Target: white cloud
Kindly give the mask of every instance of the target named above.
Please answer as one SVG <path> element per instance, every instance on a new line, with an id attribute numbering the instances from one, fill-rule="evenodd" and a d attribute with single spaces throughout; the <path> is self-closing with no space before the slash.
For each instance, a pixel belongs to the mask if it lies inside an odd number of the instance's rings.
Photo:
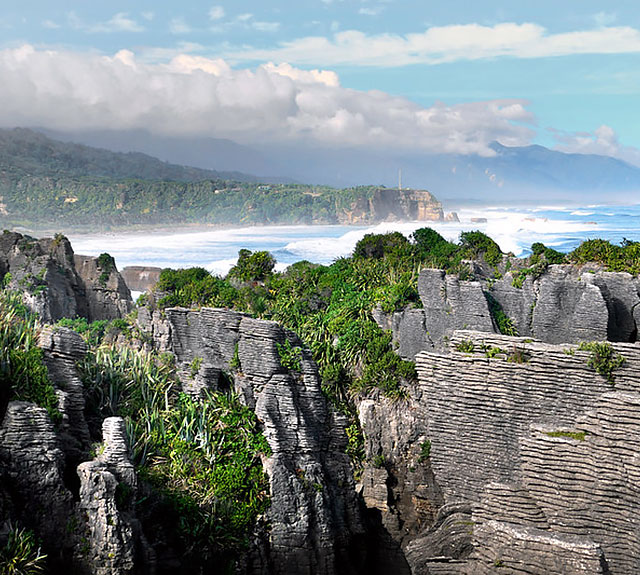
<path id="1" fill-rule="evenodd" d="M 420 63 L 433 64 L 465 60 L 489 59 L 498 57 L 535 58 L 562 56 L 577 54 L 612 54 L 640 52 L 640 31 L 629 26 L 603 27 L 595 29 L 552 34 L 541 26 L 533 23 L 503 23 L 493 26 L 474 24 L 431 27 L 423 32 L 403 35 L 389 34 L 369 35 L 357 30 L 336 31 L 332 37 L 314 36 L 305 37 L 282 43 L 275 49 L 249 49 L 236 51 L 226 56 L 237 60 L 282 61 L 305 65 L 353 65 L 386 67 L 407 65 Z"/>
<path id="2" fill-rule="evenodd" d="M 174 18 L 170 21 L 169 26 L 170 32 L 175 35 L 186 34 L 191 33 L 192 29 L 185 21 L 182 17 L 177 17 L 179 18 Z"/>
<path id="3" fill-rule="evenodd" d="M 251 27 L 257 31 L 266 32 L 275 32 L 279 30 L 280 26 L 280 22 L 271 22 L 255 21 L 251 23 Z"/>
<path id="4" fill-rule="evenodd" d="M 383 9 L 383 7 L 379 6 L 371 8 L 372 7 L 363 7 L 359 9 L 359 14 L 363 15 L 372 16 L 376 16 L 382 13 Z"/>
<path id="5" fill-rule="evenodd" d="M 597 26 L 604 27 L 608 26 L 614 23 L 617 19 L 617 14 L 614 12 L 606 12 L 602 11 L 593 15 L 593 20 Z"/>
<path id="6" fill-rule="evenodd" d="M 236 19 L 241 22 L 246 22 L 252 19 L 253 18 L 253 14 L 251 13 L 244 13 L 237 16 Z"/>
<path id="7" fill-rule="evenodd" d="M 90 33 L 136 32 L 140 32 L 144 31 L 144 27 L 140 26 L 137 22 L 129 17 L 128 13 L 122 12 L 115 14 L 109 21 L 98 23 L 86 23 L 73 11 L 67 13 L 67 21 L 72 28 Z"/>
<path id="8" fill-rule="evenodd" d="M 222 19 L 225 15 L 225 9 L 221 6 L 217 5 L 211 7 L 208 13 L 209 19 L 212 21 L 217 21 Z"/>
<path id="9" fill-rule="evenodd" d="M 142 18 L 148 21 L 152 21 L 153 20 L 155 16 L 154 12 L 150 11 L 146 11 L 141 13 Z"/>
<path id="10" fill-rule="evenodd" d="M 630 146 L 626 146 L 621 144 L 615 131 L 610 126 L 602 125 L 593 132 L 588 132 L 566 133 L 553 130 L 554 137 L 559 143 L 556 147 L 558 150 L 569 153 L 590 154 L 596 154 L 610 156 L 640 167 L 640 149 Z"/>
<path id="11" fill-rule="evenodd" d="M 140 32 L 144 30 L 143 26 L 138 25 L 137 22 L 130 18 L 129 18 L 127 13 L 122 12 L 116 14 L 112 19 L 107 22 L 106 27 L 108 31 L 117 31 Z"/>
<path id="12" fill-rule="evenodd" d="M 495 139 L 506 145 L 525 145 L 531 142 L 533 117 L 522 100 L 501 100 L 451 105 L 439 103 L 427 109 L 407 100 L 378 91 L 365 92 L 342 88 L 334 71 L 300 70 L 288 64 L 266 64 L 253 69 L 233 69 L 224 60 L 181 54 L 165 64 L 151 64 L 139 59 L 131 51 L 122 51 L 111 57 L 65 51 L 39 50 L 27 45 L 17 49 L 0 50 L 0 75 L 4 82 L 0 94 L 0 126 L 39 126 L 61 130 L 122 129 L 144 129 L 158 134 L 224 137 L 243 142 L 309 142 L 329 145 L 405 149 L 428 152 L 494 155 L 489 145 Z"/>
<path id="13" fill-rule="evenodd" d="M 47 19 L 42 22 L 42 26 L 47 29 L 59 29 L 61 26 L 55 22 Z"/>

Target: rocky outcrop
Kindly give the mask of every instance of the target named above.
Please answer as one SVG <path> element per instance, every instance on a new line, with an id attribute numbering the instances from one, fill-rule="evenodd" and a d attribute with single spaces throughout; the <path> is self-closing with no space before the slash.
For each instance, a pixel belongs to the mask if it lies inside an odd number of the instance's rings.
<path id="1" fill-rule="evenodd" d="M 640 347 L 635 344 L 614 343 L 614 350 L 625 357 L 625 363 L 615 370 L 615 386 L 588 365 L 591 352 L 579 350 L 576 345 L 553 345 L 522 338 L 511 338 L 478 332 L 458 331 L 453 334 L 449 353 L 421 352 L 417 359 L 419 385 L 411 394 L 410 402 L 418 428 L 409 427 L 409 435 L 420 434 L 430 440 L 429 463 L 445 507 L 466 502 L 472 514 L 459 520 L 474 534 L 465 540 L 453 531 L 450 560 L 437 563 L 454 573 L 491 573 L 499 567 L 510 573 L 548 574 L 553 573 L 597 573 L 626 574 L 640 570 L 640 547 L 637 543 L 640 505 L 637 488 L 640 461 L 636 448 L 640 431 L 640 391 L 636 376 L 640 363 Z M 430 564 L 437 523 L 410 541 L 405 553 L 416 573 Z M 371 425 L 366 418 L 362 419 L 365 433 Z M 461 551 L 460 542 L 471 545 L 466 552 Z"/>
<path id="2" fill-rule="evenodd" d="M 444 217 L 441 203 L 429 192 L 425 190 L 419 190 L 388 188 L 377 188 L 370 194 L 361 193 L 351 204 L 344 206 L 342 210 L 338 210 L 337 217 L 339 224 L 365 224 L 389 221 L 443 221 Z"/>
<path id="3" fill-rule="evenodd" d="M 441 270 L 425 269 L 419 274 L 418 289 L 423 309 L 408 309 L 390 315 L 377 311 L 374 318 L 384 329 L 392 329 L 400 356 L 413 359 L 420 350 L 448 350 L 448 341 L 455 330 L 464 329 L 499 333 L 498 313 L 502 313 L 510 320 L 517 334 L 524 337 L 532 337 L 548 343 L 569 343 L 582 341 L 607 340 L 617 342 L 632 342 L 637 340 L 637 323 L 640 316 L 640 281 L 629 274 L 618 272 L 606 272 L 592 266 L 551 265 L 539 276 L 527 275 L 521 285 L 513 280 L 517 272 L 506 272 L 499 280 L 493 277 L 495 270 L 479 262 L 470 262 L 470 270 L 473 280 L 462 280 L 457 274 L 450 275 Z"/>
<path id="4" fill-rule="evenodd" d="M 80 489 L 78 506 L 80 521 L 80 536 L 87 543 L 77 550 L 78 559 L 92 575 L 126 575 L 134 572 L 151 571 L 153 567 L 153 553 L 147 544 L 133 510 L 133 506 L 137 485 L 137 477 L 129 459 L 124 420 L 119 417 L 109 417 L 103 421 L 103 443 L 99 446 L 97 457 L 79 465 L 77 471 L 80 478 Z"/>
<path id="5" fill-rule="evenodd" d="M 52 322 L 64 317 L 86 317 L 89 321 L 122 317 L 132 309 L 131 295 L 114 265 L 106 269 L 100 267 L 98 258 L 75 256 L 69 242 L 64 236 L 58 235 L 54 238 L 37 239 L 14 232 L 5 231 L 0 236 L 0 272 L 10 287 L 23 292 L 25 301 L 40 317 L 43 321 Z"/>
<path id="6" fill-rule="evenodd" d="M 88 256 L 74 255 L 74 262 L 76 271 L 84 288 L 84 301 L 86 301 L 86 310 L 82 309 L 80 315 L 91 321 L 99 319 L 111 319 L 125 316 L 132 308 L 131 292 L 118 272 L 112 258 L 107 257 L 102 264 L 102 259 Z"/>
<path id="7" fill-rule="evenodd" d="M 126 266 L 119 272 L 130 291 L 144 292 L 152 289 L 158 281 L 162 268 L 146 266 Z"/>
<path id="8" fill-rule="evenodd" d="M 68 464 L 74 467 L 81 461 L 86 454 L 90 446 L 89 430 L 84 413 L 85 406 L 84 387 L 77 373 L 76 362 L 81 361 L 86 353 L 87 347 L 81 336 L 75 332 L 66 328 L 46 326 L 40 331 L 38 344 L 44 353 L 44 360 L 50 378 L 56 387 L 60 411 L 63 417 L 58 430 L 58 436 L 62 442 L 64 451 Z"/>
<path id="9" fill-rule="evenodd" d="M 53 424 L 46 410 L 31 403 L 14 401 L 9 403 L 0 428 L 0 475 L 2 487 L 10 493 L 15 514 L 19 516 L 22 522 L 35 530 L 42 539 L 47 549 L 52 551 L 53 562 L 68 558 L 73 548 L 66 530 L 69 521 L 74 515 L 74 504 L 72 492 L 65 485 L 65 458 Z"/>
<path id="10" fill-rule="evenodd" d="M 345 420 L 331 409 L 321 390 L 317 367 L 298 339 L 274 322 L 253 319 L 242 313 L 218 309 L 189 310 L 171 307 L 162 313 L 141 309 L 138 318 L 141 329 L 152 335 L 159 348 L 173 352 L 186 374 L 190 365 L 199 364 L 198 374 L 205 368 L 234 374 L 234 385 L 248 406 L 253 407 L 273 453 L 262 462 L 270 483 L 271 504 L 266 518 L 270 525 L 269 533 L 263 533 L 264 543 L 248 558 L 254 572 L 278 574 L 310 574 L 358 573 L 366 556 L 362 544 L 364 528 L 355 492 L 350 464 L 346 452 Z M 282 345 L 292 349 L 296 359 L 292 368 L 284 368 L 280 357 Z M 188 379 L 183 385 L 190 386 Z"/>

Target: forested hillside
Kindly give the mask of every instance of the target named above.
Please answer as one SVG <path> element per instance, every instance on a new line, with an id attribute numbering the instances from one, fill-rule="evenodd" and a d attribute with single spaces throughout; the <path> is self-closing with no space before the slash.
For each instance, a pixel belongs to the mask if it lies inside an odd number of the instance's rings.
<path id="1" fill-rule="evenodd" d="M 225 174 L 168 164 L 142 154 L 118 154 L 84 146 L 61 143 L 30 130 L 0 131 L 0 223 L 5 227 L 20 225 L 35 228 L 75 229 L 88 227 L 92 229 L 174 223 L 223 224 L 255 224 L 368 223 L 385 220 L 438 220 L 443 216 L 440 204 L 428 191 L 396 190 L 373 186 L 364 186 L 342 190 L 325 187 L 290 184 L 263 184 L 239 179 L 240 174 Z"/>

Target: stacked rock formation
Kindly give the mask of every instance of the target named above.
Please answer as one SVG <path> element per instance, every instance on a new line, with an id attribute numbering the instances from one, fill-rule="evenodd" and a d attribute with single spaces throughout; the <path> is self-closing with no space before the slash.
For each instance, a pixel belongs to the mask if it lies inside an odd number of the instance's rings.
<path id="1" fill-rule="evenodd" d="M 176 307 L 153 313 L 146 308 L 139 311 L 138 320 L 141 328 L 151 334 L 158 348 L 173 352 L 185 375 L 195 359 L 199 364 L 198 375 L 215 374 L 210 378 L 203 377 L 201 383 L 215 389 L 222 384 L 217 375 L 222 371 L 234 373 L 234 386 L 260 420 L 273 454 L 262 461 L 270 483 L 271 504 L 266 518 L 270 525 L 268 540 L 247 559 L 252 572 L 278 574 L 327 574 L 360 572 L 366 556 L 360 542 L 364 532 L 346 448 L 345 422 L 328 404 L 321 390 L 317 367 L 298 339 L 274 322 L 253 319 L 244 314 L 228 310 L 203 308 L 199 312 Z M 297 356 L 297 366 L 283 368 L 281 356 L 284 345 Z M 193 384 L 187 378 L 183 383 L 189 389 Z"/>
<path id="2" fill-rule="evenodd" d="M 603 340 L 622 342 L 635 342 L 638 335 L 637 324 L 640 317 L 640 280 L 622 272 L 606 272 L 592 266 L 552 265 L 538 277 L 527 275 L 520 288 L 514 285 L 514 272 L 507 272 L 499 279 L 493 278 L 493 270 L 489 271 L 474 262 L 469 263 L 474 280 L 464 280 L 436 269 L 423 269 L 418 280 L 418 290 L 423 308 L 385 314 L 379 310 L 373 316 L 383 328 L 392 330 L 401 356 L 412 359 L 421 351 L 437 349 L 447 351 L 450 337 L 455 330 L 467 329 L 499 334 L 495 309 L 496 305 L 510 319 L 518 335 L 537 339 L 549 343 L 569 343 L 582 341 Z"/>
<path id="3" fill-rule="evenodd" d="M 463 331 L 454 333 L 449 354 L 426 352 L 418 354 L 419 387 L 417 391 L 425 418 L 424 431 L 431 443 L 430 462 L 445 503 L 468 502 L 473 510 L 468 524 L 473 533 L 473 551 L 456 573 L 491 573 L 497 566 L 508 568 L 505 572 L 538 574 L 559 573 L 632 573 L 640 569 L 640 551 L 636 536 L 640 528 L 637 477 L 640 472 L 640 461 L 636 449 L 640 426 L 640 394 L 636 374 L 640 364 L 640 346 L 633 344 L 614 344 L 613 349 L 626 360 L 615 372 L 615 385 L 588 365 L 591 352 L 574 345 L 552 345 L 530 340 Z"/>
<path id="4" fill-rule="evenodd" d="M 22 291 L 26 302 L 33 311 L 37 312 L 43 321 L 53 322 L 63 317 L 85 317 L 90 321 L 122 317 L 132 309 L 131 294 L 114 265 L 105 270 L 100 267 L 98 258 L 75 255 L 67 238 L 59 235 L 54 238 L 37 239 L 14 232 L 5 231 L 0 236 L 0 274 L 12 289 Z"/>

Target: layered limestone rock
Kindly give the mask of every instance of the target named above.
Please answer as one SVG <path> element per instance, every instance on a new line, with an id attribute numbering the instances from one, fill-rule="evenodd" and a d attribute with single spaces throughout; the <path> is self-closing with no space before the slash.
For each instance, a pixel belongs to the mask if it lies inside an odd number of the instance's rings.
<path id="1" fill-rule="evenodd" d="M 79 513 L 81 520 L 81 531 L 87 544 L 78 550 L 78 559 L 92 575 L 124 575 L 150 568 L 150 552 L 132 508 L 132 504 L 137 486 L 137 478 L 132 464 L 129 459 L 124 420 L 119 417 L 105 418 L 103 425 L 103 441 L 94 460 L 79 464 L 77 471 L 80 478 Z M 136 547 L 140 550 L 138 554 L 145 554 L 136 561 Z"/>
<path id="2" fill-rule="evenodd" d="M 86 317 L 90 322 L 99 319 L 111 319 L 125 316 L 132 308 L 131 292 L 115 267 L 115 262 L 107 263 L 106 267 L 101 267 L 100 258 L 80 255 L 74 255 L 74 262 L 77 273 L 84 287 L 87 309 L 81 312 L 82 317 Z"/>
<path id="3" fill-rule="evenodd" d="M 44 353 L 44 361 L 51 379 L 55 386 L 59 404 L 59 409 L 63 417 L 58 432 L 68 463 L 74 466 L 83 459 L 90 446 L 90 439 L 88 426 L 84 414 L 85 404 L 84 387 L 77 373 L 76 363 L 84 358 L 87 350 L 87 346 L 81 336 L 75 332 L 66 328 L 46 326 L 40 331 L 38 344 Z"/>
<path id="4" fill-rule="evenodd" d="M 108 270 L 100 269 L 98 259 L 86 256 L 74 256 L 70 243 L 64 236 L 58 235 L 54 238 L 37 239 L 14 232 L 5 231 L 0 236 L 0 274 L 9 280 L 7 285 L 24 293 L 25 302 L 37 313 L 43 321 L 53 322 L 63 317 L 85 317 L 90 321 L 121 317 L 130 311 L 132 306 L 130 293 L 114 266 Z"/>
<path id="5" fill-rule="evenodd" d="M 640 345 L 617 343 L 612 348 L 626 360 L 613 374 L 615 385 L 588 365 L 592 353 L 569 344 L 552 345 L 523 338 L 511 338 L 478 332 L 460 331 L 453 334 L 449 353 L 422 352 L 418 356 L 419 387 L 411 395 L 424 426 L 422 431 L 431 441 L 429 460 L 437 485 L 447 506 L 467 502 L 473 512 L 467 524 L 473 532 L 473 553 L 463 558 L 455 548 L 447 567 L 458 573 L 490 573 L 499 568 L 501 572 L 541 575 L 552 573 L 598 573 L 625 574 L 640 570 L 640 547 L 637 536 L 640 531 L 640 500 L 637 486 L 640 475 L 640 459 L 636 449 L 640 434 L 640 387 L 636 375 L 640 366 Z M 434 534 L 434 529 L 413 540 L 405 550 L 416 572 L 428 565 L 433 548 L 424 547 L 423 541 Z"/>
<path id="6" fill-rule="evenodd" d="M 73 494 L 65 487 L 65 458 L 53 424 L 46 410 L 28 402 L 13 401 L 9 403 L 0 428 L 0 480 L 4 489 L 11 494 L 13 505 L 23 523 L 35 529 L 47 549 L 53 551 L 52 560 L 60 560 L 72 551 L 66 528 L 74 512 Z"/>
<path id="7" fill-rule="evenodd" d="M 165 318 L 158 312 L 140 311 L 138 318 L 141 328 L 151 335 L 159 348 L 175 353 L 178 364 L 184 365 L 183 374 L 195 361 L 199 366 L 197 377 L 205 366 L 210 372 L 233 372 L 235 388 L 258 416 L 273 453 L 262 462 L 270 483 L 271 504 L 266 519 L 270 525 L 266 544 L 246 558 L 252 572 L 279 574 L 314 574 L 357 573 L 366 557 L 360 541 L 364 533 L 346 449 L 345 421 L 331 409 L 321 391 L 317 367 L 298 339 L 274 322 L 253 319 L 242 313 L 218 309 L 191 310 L 172 308 L 164 311 Z M 291 347 L 299 365 L 289 369 L 282 366 L 280 346 Z M 190 386 L 192 382 L 183 380 L 183 385 Z"/>
<path id="8" fill-rule="evenodd" d="M 518 335 L 537 339 L 549 343 L 568 343 L 584 341 L 605 340 L 617 342 L 633 342 L 637 340 L 637 322 L 640 315 L 640 281 L 629 274 L 620 272 L 606 272 L 592 266 L 551 265 L 539 276 L 527 275 L 521 285 L 514 281 L 514 272 L 507 272 L 499 279 L 495 279 L 493 268 L 478 262 L 470 262 L 470 273 L 474 280 L 462 280 L 456 275 L 446 275 L 443 270 L 426 269 L 421 272 L 418 281 L 418 289 L 423 309 L 409 309 L 391 314 L 385 314 L 378 310 L 374 317 L 383 328 L 392 329 L 399 355 L 413 360 L 419 351 L 448 349 L 448 341 L 455 330 L 464 329 L 499 333 L 497 314 L 501 311 L 510 319 Z"/>

